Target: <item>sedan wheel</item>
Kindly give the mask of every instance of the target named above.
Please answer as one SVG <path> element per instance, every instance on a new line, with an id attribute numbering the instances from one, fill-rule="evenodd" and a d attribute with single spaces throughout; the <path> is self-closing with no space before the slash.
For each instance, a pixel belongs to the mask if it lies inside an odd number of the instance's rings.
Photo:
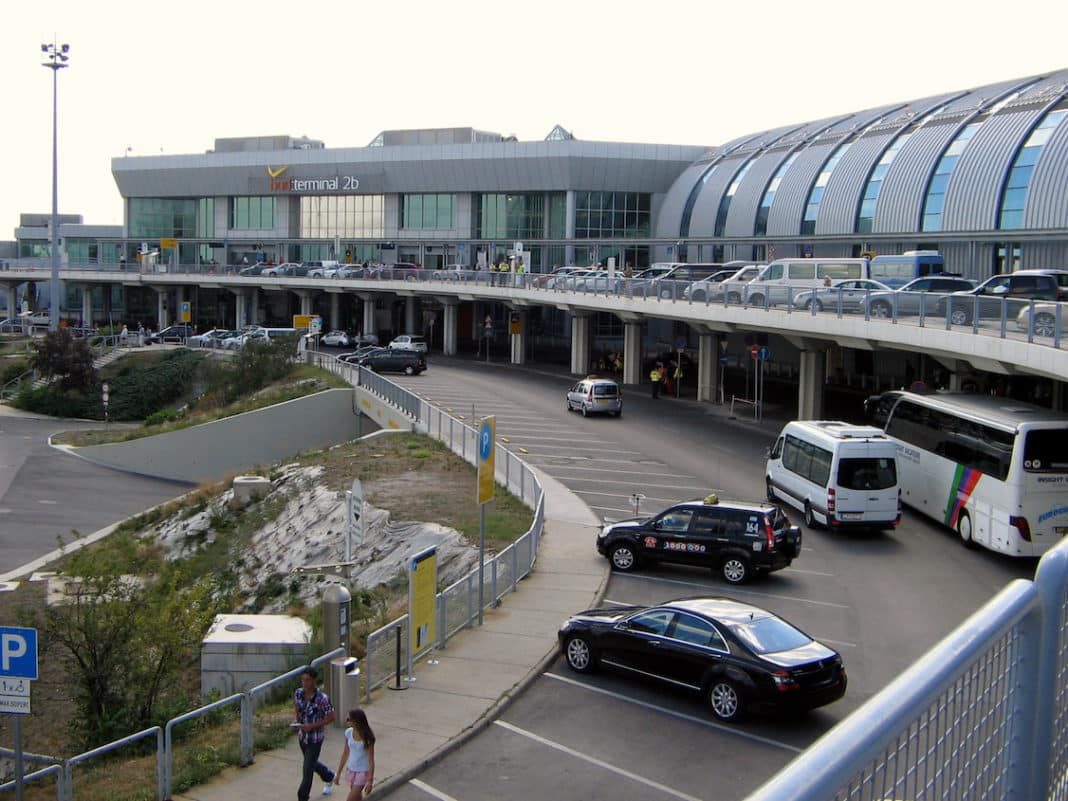
<path id="1" fill-rule="evenodd" d="M 587 407 L 583 404 L 581 408 L 582 416 L 584 417 L 588 417 L 589 415 L 589 411 Z"/>
<path id="2" fill-rule="evenodd" d="M 629 572 L 635 569 L 637 564 L 637 558 L 632 546 L 625 544 L 619 544 L 614 547 L 611 552 L 610 557 L 611 564 L 613 568 L 622 572 Z"/>
<path id="3" fill-rule="evenodd" d="M 743 713 L 743 703 L 741 695 L 736 685 L 728 679 L 715 679 L 708 692 L 708 697 L 714 715 L 720 720 L 727 722 L 734 722 L 740 719 Z"/>
<path id="4" fill-rule="evenodd" d="M 596 658 L 593 650 L 588 641 L 582 635 L 576 635 L 567 639 L 565 647 L 565 657 L 569 667 L 577 673 L 587 673 L 592 672 L 596 664 Z"/>
<path id="5" fill-rule="evenodd" d="M 889 303 L 883 302 L 876 302 L 871 305 L 870 310 L 870 316 L 881 319 L 889 319 L 892 315 L 892 309 Z"/>
<path id="6" fill-rule="evenodd" d="M 735 292 L 729 292 L 727 296 L 728 302 L 732 304 L 737 304 L 741 302 L 741 297 L 739 293 Z"/>
<path id="7" fill-rule="evenodd" d="M 416 371 L 412 365 L 406 365 L 404 368 L 404 374 L 410 376 L 414 375 Z"/>
<path id="8" fill-rule="evenodd" d="M 738 585 L 743 583 L 749 578 L 750 568 L 748 561 L 742 557 L 732 555 L 727 557 L 723 562 L 721 566 L 721 574 L 726 582 L 733 585 Z"/>
<path id="9" fill-rule="evenodd" d="M 1055 320 L 1054 315 L 1044 312 L 1035 315 L 1034 320 L 1034 332 L 1036 335 L 1050 337 L 1054 335 L 1055 331 Z"/>
<path id="10" fill-rule="evenodd" d="M 805 308 L 810 311 L 814 310 L 817 312 L 821 312 L 823 309 L 823 305 L 821 301 L 817 299 L 810 299 L 806 304 Z"/>
<path id="11" fill-rule="evenodd" d="M 950 316 L 950 322 L 954 325 L 966 325 L 970 323 L 970 315 L 968 311 L 964 309 L 954 308 Z"/>

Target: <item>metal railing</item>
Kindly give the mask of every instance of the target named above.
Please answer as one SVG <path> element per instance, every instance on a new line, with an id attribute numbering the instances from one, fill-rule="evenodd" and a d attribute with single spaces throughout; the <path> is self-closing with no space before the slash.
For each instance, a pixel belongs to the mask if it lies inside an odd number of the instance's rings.
<path id="1" fill-rule="evenodd" d="M 397 664 L 404 665 L 410 675 L 414 661 L 435 647 L 445 648 L 448 639 L 478 619 L 478 567 L 436 595 L 437 640 L 418 653 L 409 653 L 408 615 L 404 615 L 368 635 L 362 669 L 365 695 L 395 676 Z M 544 496 L 541 485 L 530 466 L 499 443 L 495 454 L 496 481 L 535 512 L 528 531 L 486 562 L 484 569 L 490 592 L 483 592 L 487 606 L 495 606 L 504 595 L 515 590 L 517 582 L 529 574 L 533 568 L 544 523 Z M 366 369 L 340 361 L 329 354 L 312 353 L 314 363 L 339 375 L 354 385 L 373 393 L 410 416 L 419 431 L 438 440 L 471 465 L 477 465 L 477 429 L 389 380 Z M 401 631 L 399 663 L 397 649 L 397 629 Z"/>
<path id="2" fill-rule="evenodd" d="M 254 729 L 256 705 L 269 690 L 296 679 L 309 665 L 302 665 L 241 693 L 236 693 L 180 715 L 168 721 L 163 727 L 155 726 L 66 759 L 24 752 L 23 756 L 27 761 L 54 763 L 47 767 L 24 775 L 24 782 L 36 781 L 55 774 L 57 801 L 74 801 L 74 767 L 143 740 L 154 739 L 156 762 L 156 800 L 161 801 L 172 798 L 174 782 L 174 729 L 178 726 L 232 705 L 239 705 L 240 713 L 239 735 L 240 747 L 239 764 L 243 766 L 253 762 L 255 746 Z M 346 649 L 339 647 L 312 660 L 309 666 L 316 667 L 346 653 Z M 15 781 L 0 784 L 0 793 L 15 790 Z M 0 756 L 14 757 L 12 749 L 0 748 Z"/>
<path id="3" fill-rule="evenodd" d="M 746 801 L 883 801 L 890 798 L 923 801 L 1068 801 L 1068 540 L 1042 556 L 1034 581 L 1015 580 L 877 695 L 829 731 Z"/>

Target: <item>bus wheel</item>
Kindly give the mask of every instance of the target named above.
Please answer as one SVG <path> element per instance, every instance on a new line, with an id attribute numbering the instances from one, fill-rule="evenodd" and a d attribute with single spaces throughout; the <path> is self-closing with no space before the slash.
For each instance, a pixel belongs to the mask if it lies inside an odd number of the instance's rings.
<path id="1" fill-rule="evenodd" d="M 972 535 L 972 526 L 969 515 L 966 511 L 962 511 L 959 516 L 956 527 L 962 543 L 964 546 L 969 548 L 973 546 L 974 542 Z"/>

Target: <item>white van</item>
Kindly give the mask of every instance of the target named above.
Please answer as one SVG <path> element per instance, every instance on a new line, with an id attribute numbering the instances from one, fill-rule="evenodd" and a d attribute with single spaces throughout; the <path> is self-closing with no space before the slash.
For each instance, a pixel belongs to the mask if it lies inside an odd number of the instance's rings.
<path id="1" fill-rule="evenodd" d="M 793 421 L 786 425 L 769 453 L 766 468 L 767 496 L 772 501 L 779 499 L 802 511 L 807 526 L 889 528 L 898 525 L 901 515 L 900 493 L 896 465 L 896 444 L 879 429 L 869 426 L 859 426 L 840 421 Z"/>
<path id="2" fill-rule="evenodd" d="M 761 273 L 746 286 L 744 300 L 746 304 L 758 307 L 789 304 L 794 294 L 803 290 L 821 287 L 845 279 L 870 279 L 870 261 L 865 258 L 798 258 L 777 260 L 767 265 Z"/>

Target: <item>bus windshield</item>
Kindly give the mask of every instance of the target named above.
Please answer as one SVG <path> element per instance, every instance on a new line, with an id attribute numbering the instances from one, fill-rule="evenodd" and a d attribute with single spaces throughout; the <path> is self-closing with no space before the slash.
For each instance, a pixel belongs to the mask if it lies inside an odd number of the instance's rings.
<path id="1" fill-rule="evenodd" d="M 1024 447 L 1024 470 L 1031 472 L 1068 472 L 1068 428 L 1053 429 L 1031 430 L 1027 432 Z"/>

